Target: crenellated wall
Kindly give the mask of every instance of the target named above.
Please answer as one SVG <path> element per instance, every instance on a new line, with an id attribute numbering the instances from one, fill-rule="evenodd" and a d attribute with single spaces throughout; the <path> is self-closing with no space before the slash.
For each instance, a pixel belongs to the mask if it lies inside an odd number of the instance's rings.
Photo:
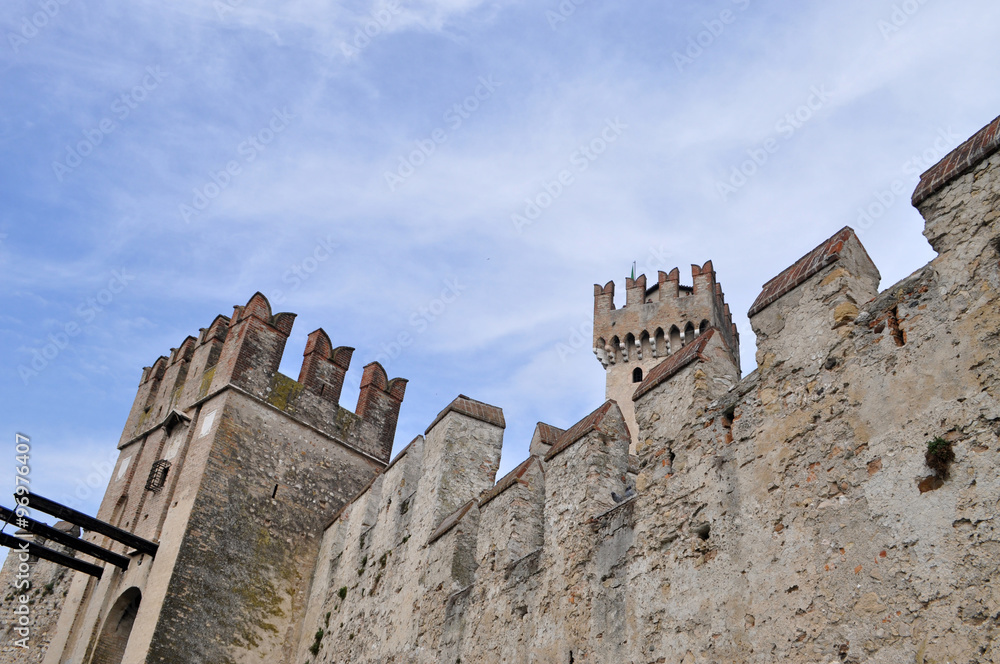
<path id="1" fill-rule="evenodd" d="M 542 454 L 532 456 L 495 484 L 504 423 L 501 409 L 460 396 L 441 412 L 425 435 L 412 443 L 335 518 L 326 531 L 312 588 L 306 627 L 295 658 L 323 662 L 453 662 L 470 648 L 496 649 L 506 642 L 509 617 L 537 613 L 537 597 L 517 592 L 519 585 L 545 569 L 545 578 L 532 581 L 533 594 L 542 593 L 576 618 L 543 636 L 530 629 L 522 635 L 543 639 L 546 649 L 555 654 L 566 641 L 584 643 L 588 638 L 575 627 L 591 619 L 593 588 L 585 567 L 593 546 L 590 522 L 614 507 L 627 490 L 629 434 L 618 406 L 610 400 L 566 432 L 540 423 L 535 438 Z"/>
<path id="2" fill-rule="evenodd" d="M 565 431 L 540 423 L 531 443 L 531 456 L 491 487 L 469 481 L 444 505 L 438 496 L 443 464 L 473 472 L 489 445 L 466 430 L 442 438 L 429 435 L 398 458 L 382 478 L 357 497 L 327 531 L 296 662 L 677 662 L 997 662 L 999 532 L 993 523 L 1000 489 L 1000 334 L 1000 159 L 994 139 L 1000 118 L 951 157 L 926 175 L 917 197 L 937 259 L 880 294 L 878 272 L 853 230 L 844 228 L 766 284 L 749 313 L 758 344 L 758 369 L 741 380 L 730 334 L 711 326 L 652 366 L 632 392 L 636 432 L 613 400 Z M 403 468 L 409 468 L 407 508 L 422 520 L 403 524 L 385 489 L 399 496 Z M 929 466 L 926 456 L 932 443 L 952 446 L 955 457 L 946 474 Z M 643 278 L 629 284 L 629 307 L 641 307 L 647 293 Z M 597 293 L 596 306 L 611 311 L 612 284 Z M 365 507 L 378 491 L 381 508 L 376 513 Z M 374 540 L 359 540 L 362 520 Z M 638 458 L 627 455 L 631 438 Z"/>
<path id="3" fill-rule="evenodd" d="M 276 372 L 293 316 L 273 313 L 261 294 L 146 368 L 120 444 L 121 456 L 98 516 L 161 543 L 155 559 L 132 552 L 135 565 L 96 582 L 74 574 L 45 662 L 104 664 L 106 626 L 122 624 L 122 604 L 143 596 L 122 662 L 447 663 L 630 663 L 634 664 L 1000 662 L 1000 529 L 995 522 L 1000 487 L 1000 117 L 923 175 L 913 200 L 926 220 L 925 234 L 938 256 L 927 265 L 880 293 L 878 271 L 852 228 L 843 228 L 765 284 L 748 315 L 757 339 L 757 370 L 741 378 L 736 335 L 711 263 L 692 267 L 694 286 L 680 286 L 676 269 L 648 290 L 643 276 L 629 281 L 626 307 L 614 309 L 614 283 L 595 288 L 595 347 L 609 373 L 627 369 L 629 381 L 608 385 L 617 394 L 567 430 L 539 422 L 525 460 L 496 482 L 505 423 L 501 409 L 460 395 L 390 463 L 386 464 L 405 383 L 367 365 L 355 413 L 337 405 L 353 349 L 333 347 L 322 329 L 310 334 L 298 382 Z M 160 458 L 172 462 L 164 487 L 147 489 L 150 465 Z M 684 340 L 676 345 L 654 319 L 668 309 Z M 642 351 L 642 380 L 630 379 Z"/>

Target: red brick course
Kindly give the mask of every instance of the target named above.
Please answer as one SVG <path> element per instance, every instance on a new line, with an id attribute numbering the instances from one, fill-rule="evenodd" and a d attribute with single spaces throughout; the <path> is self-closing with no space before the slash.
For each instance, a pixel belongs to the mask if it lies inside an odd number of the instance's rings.
<path id="1" fill-rule="evenodd" d="M 527 459 L 496 483 L 496 485 L 482 494 L 479 501 L 479 505 L 481 508 L 518 483 L 520 479 L 527 471 L 536 460 L 534 456 Z"/>
<path id="2" fill-rule="evenodd" d="M 545 460 L 549 461 L 592 431 L 602 431 L 601 425 L 612 406 L 618 406 L 614 400 L 608 400 L 604 404 L 564 432 L 545 456 Z"/>
<path id="3" fill-rule="evenodd" d="M 753 317 L 827 266 L 839 260 L 845 244 L 852 237 L 857 238 L 851 227 L 845 227 L 839 231 L 778 275 L 766 283 L 748 313 L 748 317 Z"/>
<path id="4" fill-rule="evenodd" d="M 558 439 L 564 432 L 563 430 L 551 425 L 541 422 L 537 423 L 537 431 L 539 432 L 540 440 L 543 444 L 550 445 L 554 445 Z"/>
<path id="5" fill-rule="evenodd" d="M 917 207 L 952 181 L 969 171 L 988 157 L 1000 147 L 1000 117 L 998 117 L 950 153 L 934 166 L 921 175 L 920 181 L 912 197 L 912 204 Z"/>
<path id="6" fill-rule="evenodd" d="M 708 342 L 716 331 L 716 328 L 710 328 L 693 342 L 685 346 L 652 369 L 634 393 L 633 400 L 637 400 L 650 391 L 677 373 L 683 368 L 696 360 L 706 360 L 702 353 Z"/>
<path id="7" fill-rule="evenodd" d="M 505 428 L 505 421 L 502 409 L 470 398 L 464 395 L 460 395 L 443 410 L 442 410 L 426 430 L 425 434 L 430 432 L 448 413 L 453 411 L 501 428 Z"/>

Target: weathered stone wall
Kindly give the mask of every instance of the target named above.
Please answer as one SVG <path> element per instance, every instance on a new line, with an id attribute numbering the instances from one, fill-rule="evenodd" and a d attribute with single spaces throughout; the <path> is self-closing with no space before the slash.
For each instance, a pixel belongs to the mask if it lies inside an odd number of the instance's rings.
<path id="1" fill-rule="evenodd" d="M 740 381 L 725 336 L 709 332 L 650 371 L 635 395 L 639 465 L 636 494 L 626 491 L 628 438 L 620 410 L 611 402 L 544 445 L 537 431 L 532 457 L 477 498 L 446 518 L 434 541 L 407 540 L 389 512 L 366 510 L 365 529 L 397 533 L 364 558 L 357 516 L 377 489 L 361 494 L 327 533 L 312 591 L 310 620 L 295 660 L 323 662 L 769 662 L 1000 662 L 995 645 L 1000 617 L 1000 533 L 994 522 L 1000 494 L 1000 252 L 1000 156 L 993 147 L 958 170 L 946 159 L 951 175 L 925 174 L 937 184 L 917 197 L 937 259 L 879 294 L 879 274 L 851 229 L 842 230 L 767 284 L 750 313 L 758 344 L 758 369 Z M 927 454 L 932 441 L 955 452 L 947 472 L 929 467 Z M 396 487 L 406 456 L 382 478 L 380 504 L 387 505 L 386 487 Z M 432 489 L 419 481 L 411 504 L 428 501 Z M 391 579 L 387 587 L 365 587 L 376 578 Z"/>
<path id="2" fill-rule="evenodd" d="M 128 571 L 107 569 L 101 581 L 74 574 L 69 589 L 54 577 L 48 606 L 67 593 L 56 629 L 40 627 L 48 664 L 102 664 L 127 641 L 123 662 L 302 662 L 761 663 L 779 662 L 998 662 L 1000 531 L 995 523 L 1000 486 L 1000 117 L 923 176 L 914 200 L 927 221 L 925 234 L 939 256 L 909 277 L 879 293 L 879 273 L 851 228 L 844 228 L 766 284 L 749 312 L 757 343 L 758 370 L 740 380 L 731 327 L 709 327 L 650 369 L 629 399 L 634 422 L 611 399 L 566 431 L 539 423 L 526 461 L 495 483 L 505 423 L 501 409 L 460 396 L 390 464 L 385 461 L 406 383 L 369 364 L 356 414 L 337 404 L 351 349 L 333 347 L 322 331 L 311 334 L 299 382 L 276 373 L 292 315 L 274 314 L 260 294 L 146 370 L 119 446 L 122 451 L 98 517 L 160 543 L 156 557 L 135 554 L 90 533 L 87 538 L 133 557 Z M 695 271 L 695 293 L 722 301 L 710 266 Z M 154 460 L 172 461 L 163 488 L 145 487 Z M 645 306 L 645 283 L 630 282 L 629 306 Z M 610 302 L 607 287 L 596 294 L 596 308 Z M 677 280 L 661 274 L 661 292 Z"/>
<path id="3" fill-rule="evenodd" d="M 0 572 L 0 628 L 0 664 L 36 664 L 42 662 L 53 636 L 63 601 L 68 591 L 71 573 L 68 569 L 45 560 L 39 560 L 18 551 L 10 551 Z M 21 539 L 33 542 L 68 555 L 73 555 L 74 551 L 24 531 L 16 531 L 15 536 Z M 55 527 L 78 537 L 79 529 L 60 521 Z M 27 621 L 27 635 L 22 630 L 22 618 Z"/>
<path id="4" fill-rule="evenodd" d="M 504 423 L 501 410 L 461 396 L 443 411 L 424 435 L 409 445 L 397 459 L 333 521 L 324 538 L 301 642 L 293 662 L 312 659 L 311 647 L 317 653 L 316 661 L 410 661 L 399 658 L 416 657 L 415 661 L 438 662 L 442 652 L 457 652 L 457 639 L 444 627 L 456 612 L 454 594 L 471 585 L 475 568 L 479 510 L 475 499 L 491 488 L 498 468 Z"/>
<path id="5" fill-rule="evenodd" d="M 149 661 L 174 662 L 274 661 L 282 657 L 288 643 L 297 641 L 298 622 L 304 610 L 309 570 L 314 568 L 320 533 L 332 508 L 344 504 L 378 468 L 373 463 L 335 445 L 324 444 L 311 430 L 239 393 L 231 393 L 221 411 L 219 431 L 212 444 L 152 641 L 149 645 Z"/>

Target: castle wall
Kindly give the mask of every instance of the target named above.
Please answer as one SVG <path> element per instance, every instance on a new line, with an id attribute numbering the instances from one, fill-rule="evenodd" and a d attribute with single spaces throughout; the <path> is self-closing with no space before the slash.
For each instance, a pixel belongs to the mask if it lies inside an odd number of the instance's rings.
<path id="1" fill-rule="evenodd" d="M 499 409 L 461 396 L 443 411 L 424 436 L 414 441 L 373 484 L 351 502 L 326 531 L 313 588 L 309 618 L 295 660 L 310 659 L 310 648 L 316 644 L 317 661 L 404 661 L 437 662 L 440 651 L 456 646 L 442 626 L 452 609 L 448 598 L 471 584 L 475 567 L 479 511 L 476 499 L 492 486 L 499 463 L 504 418 Z M 371 643 L 380 644 L 377 654 L 372 652 Z M 325 636 L 316 637 L 322 628 Z"/>
<path id="2" fill-rule="evenodd" d="M 275 409 L 260 409 L 258 402 L 238 393 L 227 393 L 225 403 L 220 405 L 219 430 L 207 453 L 206 463 L 166 593 L 154 636 L 149 645 L 149 661 L 213 661 L 262 662 L 281 659 L 287 644 L 297 639 L 298 622 L 304 609 L 308 578 L 301 570 L 312 570 L 319 545 L 319 535 L 331 508 L 344 504 L 376 468 L 371 462 L 327 441 Z M 142 652 L 141 641 L 134 644 Z"/>
<path id="3" fill-rule="evenodd" d="M 351 349 L 333 347 L 322 331 L 310 335 L 299 382 L 277 373 L 292 315 L 274 314 L 260 294 L 145 370 L 99 517 L 161 544 L 155 557 L 135 554 L 90 533 L 87 537 L 133 557 L 128 571 L 108 569 L 100 582 L 74 573 L 44 662 L 96 662 L 126 641 L 101 637 L 136 590 L 143 593 L 123 662 L 358 662 L 701 663 L 728 662 L 997 662 L 1000 536 L 995 520 L 1000 484 L 1000 152 L 1000 117 L 923 176 L 913 200 L 926 219 L 925 234 L 939 256 L 882 293 L 877 270 L 852 229 L 844 228 L 765 284 L 748 317 L 757 336 L 757 370 L 740 380 L 733 329 L 710 324 L 654 364 L 625 396 L 627 408 L 611 399 L 565 431 L 539 423 L 527 459 L 495 484 L 505 423 L 501 409 L 459 395 L 392 463 L 385 463 L 405 383 L 368 364 L 355 414 L 337 404 Z M 673 274 L 660 276 L 659 297 L 672 302 L 706 296 L 725 322 L 727 313 L 710 264 L 693 270 L 695 285 L 686 295 Z M 612 286 L 595 291 L 595 308 L 620 322 L 647 307 L 645 278 L 630 281 L 626 308 L 614 314 Z M 156 460 L 172 462 L 163 487 L 145 485 Z"/>
<path id="4" fill-rule="evenodd" d="M 339 576 L 327 591 L 326 609 L 347 619 L 331 618 L 314 659 L 302 641 L 297 658 L 304 661 L 415 662 L 806 662 L 995 661 L 1000 595 L 996 591 L 1000 537 L 993 519 L 1000 488 L 998 380 L 1000 273 L 996 219 L 1000 201 L 1000 156 L 993 152 L 918 200 L 937 259 L 879 294 L 877 271 L 852 230 L 845 228 L 767 284 L 750 313 L 758 341 L 758 369 L 741 381 L 724 335 L 708 332 L 694 345 L 651 369 L 635 393 L 639 463 L 636 495 L 623 495 L 628 461 L 625 419 L 612 402 L 590 415 L 501 480 L 452 516 L 452 530 L 424 547 L 393 549 L 390 593 L 358 596 L 358 545 L 352 534 L 343 540 L 341 560 L 326 558 Z M 937 439 L 953 446 L 955 457 L 945 478 L 927 463 L 928 444 Z M 363 495 L 326 535 L 328 542 L 364 503 Z M 422 483 L 412 500 L 418 505 L 432 494 Z M 340 602 L 335 587 L 342 582 L 350 593 Z M 474 566 L 465 553 L 475 540 Z"/>

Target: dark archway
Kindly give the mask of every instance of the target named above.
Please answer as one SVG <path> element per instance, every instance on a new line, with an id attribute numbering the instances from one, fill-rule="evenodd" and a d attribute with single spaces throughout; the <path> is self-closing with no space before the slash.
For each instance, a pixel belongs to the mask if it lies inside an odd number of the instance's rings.
<path id="1" fill-rule="evenodd" d="M 91 664 L 120 664 L 124 654 L 141 601 L 141 592 L 136 588 L 130 588 L 121 595 L 112 607 L 105 621 L 91 660 Z"/>
<path id="2" fill-rule="evenodd" d="M 632 379 L 633 383 L 638 383 L 642 382 L 643 378 L 643 372 L 641 368 L 637 367 L 632 371 Z"/>

